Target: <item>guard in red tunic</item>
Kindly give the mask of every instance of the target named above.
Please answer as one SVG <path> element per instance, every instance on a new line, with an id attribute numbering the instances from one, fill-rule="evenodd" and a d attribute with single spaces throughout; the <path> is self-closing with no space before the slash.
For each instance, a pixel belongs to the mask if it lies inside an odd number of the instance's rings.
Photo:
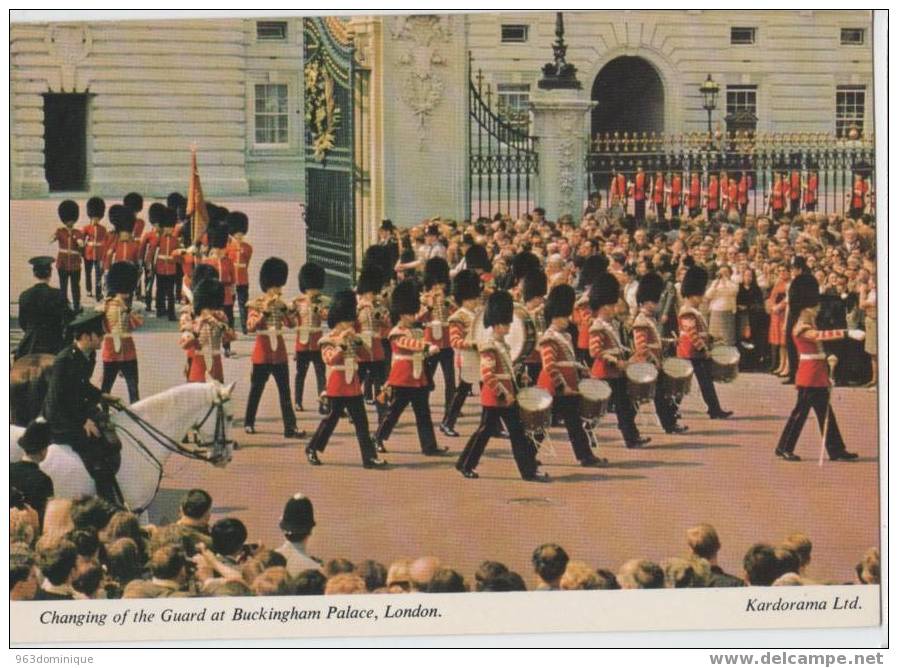
<path id="1" fill-rule="evenodd" d="M 568 330 L 576 296 L 573 287 L 566 285 L 558 285 L 551 290 L 545 303 L 545 316 L 548 326 L 538 343 L 542 364 L 542 369 L 535 384 L 553 395 L 553 411 L 563 419 L 576 459 L 584 467 L 604 466 L 608 461 L 594 456 L 589 444 L 589 440 L 580 417 L 580 395 L 578 391 L 581 365 L 577 362 L 573 342 Z"/>
<path id="2" fill-rule="evenodd" d="M 354 426 L 364 469 L 387 467 L 387 462 L 378 458 L 369 430 L 369 425 L 362 394 L 362 387 L 359 375 L 359 362 L 369 353 L 363 338 L 356 331 L 357 312 L 356 295 L 350 289 L 336 293 L 327 317 L 330 332 L 320 340 L 322 356 L 327 368 L 327 393 L 329 411 L 316 430 L 305 450 L 306 456 L 310 464 L 317 466 L 322 465 L 317 453 L 323 453 L 341 416 L 347 411 Z"/>
<path id="3" fill-rule="evenodd" d="M 249 264 L 252 256 L 253 248 L 244 238 L 248 231 L 248 218 L 244 212 L 234 211 L 229 213 L 226 219 L 229 232 L 231 238 L 228 247 L 228 255 L 235 267 L 235 293 L 241 322 L 242 334 L 247 335 L 247 310 L 246 305 L 248 300 L 249 280 Z"/>
<path id="4" fill-rule="evenodd" d="M 632 186 L 630 191 L 634 201 L 635 217 L 638 224 L 642 224 L 645 222 L 646 204 L 647 197 L 650 184 L 648 175 L 645 173 L 641 164 L 639 164 L 633 180 Z"/>
<path id="5" fill-rule="evenodd" d="M 92 197 L 85 203 L 89 222 L 82 230 L 85 242 L 84 246 L 85 276 L 86 291 L 88 295 L 93 294 L 97 302 L 102 301 L 103 261 L 104 250 L 107 242 L 107 229 L 102 222 L 106 208 L 105 201 L 99 197 Z"/>
<path id="6" fill-rule="evenodd" d="M 818 174 L 815 170 L 808 173 L 808 174 L 804 189 L 804 207 L 807 212 L 814 212 L 817 210 L 818 196 Z"/>
<path id="7" fill-rule="evenodd" d="M 425 292 L 422 296 L 422 311 L 419 315 L 419 321 L 424 326 L 425 341 L 437 347 L 439 351 L 436 355 L 429 356 L 426 365 L 426 372 L 432 391 L 437 365 L 441 367 L 444 384 L 444 406 L 451 406 L 456 384 L 454 361 L 454 351 L 450 344 L 448 320 L 454 307 L 448 297 L 450 285 L 449 266 L 445 258 L 435 257 L 425 262 L 424 275 L 424 284 Z"/>
<path id="8" fill-rule="evenodd" d="M 641 436 L 635 422 L 636 411 L 627 391 L 627 382 L 624 372 L 627 366 L 626 351 L 612 322 L 621 294 L 620 283 L 614 275 L 606 272 L 597 278 L 590 291 L 590 303 L 596 313 L 590 332 L 590 351 L 594 361 L 591 370 L 591 376 L 605 381 L 610 385 L 618 426 L 627 448 L 638 448 L 650 442 L 651 438 Z"/>
<path id="9" fill-rule="evenodd" d="M 609 265 L 608 258 L 604 255 L 592 255 L 587 258 L 583 265 L 578 282 L 578 288 L 582 293 L 574 305 L 573 321 L 577 330 L 576 348 L 577 352 L 577 359 L 588 368 L 592 365 L 592 359 L 589 350 L 589 334 L 594 316 L 594 311 L 589 302 L 589 292 L 593 283 L 599 276 L 607 271 Z"/>
<path id="10" fill-rule="evenodd" d="M 155 281 L 155 257 L 157 252 L 159 239 L 159 229 L 166 210 L 166 206 L 158 202 L 150 205 L 148 212 L 149 216 L 150 228 L 138 241 L 138 252 L 139 264 L 143 273 L 145 292 L 145 303 L 148 311 L 152 309 L 152 288 Z"/>
<path id="11" fill-rule="evenodd" d="M 229 326 L 226 317 L 221 308 L 224 296 L 224 285 L 213 277 L 198 282 L 193 293 L 193 317 L 188 328 L 182 332 L 181 347 L 189 351 L 190 364 L 187 378 L 188 382 L 207 382 L 211 379 L 224 384 L 224 376 L 221 358 L 221 348 L 224 343 L 235 338 L 234 330 Z"/>
<path id="12" fill-rule="evenodd" d="M 193 302 L 194 296 L 192 290 L 188 290 L 183 294 L 187 302 L 181 309 L 179 316 L 179 331 L 183 337 L 185 333 L 189 333 L 193 331 L 193 325 L 195 314 Z M 218 274 L 214 267 L 207 265 L 200 265 L 196 267 L 191 278 L 192 285 L 198 285 L 205 280 L 212 279 L 218 280 Z M 184 372 L 185 378 L 189 378 L 192 364 L 192 356 L 195 349 L 188 346 L 185 350 L 187 357 Z M 226 318 L 222 312 L 220 317 L 226 320 Z"/>
<path id="13" fill-rule="evenodd" d="M 108 295 L 103 304 L 105 334 L 102 346 L 102 354 L 103 370 L 101 388 L 102 393 L 109 393 L 119 373 L 125 378 L 129 396 L 129 402 L 133 404 L 139 400 L 137 355 L 132 333 L 133 329 L 143 324 L 143 317 L 131 309 L 130 298 L 139 279 L 139 271 L 136 264 L 127 262 L 117 262 L 111 266 L 107 274 L 107 283 Z"/>
<path id="14" fill-rule="evenodd" d="M 738 192 L 738 186 L 736 181 L 734 178 L 730 178 L 727 188 L 727 213 L 737 212 L 739 211 Z"/>
<path id="15" fill-rule="evenodd" d="M 679 335 L 677 346 L 677 357 L 690 360 L 711 419 L 726 419 L 732 415 L 732 411 L 724 411 L 720 406 L 711 372 L 711 360 L 709 356 L 710 336 L 707 324 L 699 309 L 705 294 L 708 278 L 707 270 L 699 266 L 691 265 L 687 271 L 682 282 L 681 291 L 684 301 L 678 315 Z"/>
<path id="16" fill-rule="evenodd" d="M 615 171 L 612 175 L 610 186 L 610 203 L 612 207 L 620 205 L 626 212 L 627 202 L 627 186 L 625 176 L 621 173 Z"/>
<path id="17" fill-rule="evenodd" d="M 306 377 L 309 366 L 313 367 L 316 379 L 317 397 L 319 397 L 319 414 L 324 415 L 328 414 L 328 409 L 322 399 L 325 388 L 325 367 L 321 354 L 319 342 L 323 333 L 322 325 L 328 317 L 329 300 L 322 292 L 325 282 L 326 274 L 323 266 L 310 262 L 302 266 L 299 273 L 299 287 L 301 295 L 293 301 L 293 310 L 297 317 L 297 334 L 294 348 L 296 365 L 296 374 L 294 380 L 295 409 L 301 412 Z"/>
<path id="18" fill-rule="evenodd" d="M 682 177 L 680 173 L 674 173 L 670 179 L 670 195 L 669 199 L 672 218 L 675 219 L 679 219 L 682 203 Z"/>
<path id="19" fill-rule="evenodd" d="M 229 238 L 227 223 L 223 220 L 211 225 L 207 232 L 210 249 L 207 257 L 201 262 L 215 267 L 225 291 L 222 311 L 226 314 L 229 325 L 233 330 L 235 324 L 234 313 L 234 305 L 235 297 L 234 288 L 236 277 L 234 265 L 228 255 L 227 249 Z M 225 342 L 224 347 L 225 357 L 232 357 L 230 342 Z"/>
<path id="20" fill-rule="evenodd" d="M 720 208 L 720 192 L 718 176 L 716 174 L 712 174 L 709 178 L 707 196 L 707 216 L 710 222 Z"/>
<path id="21" fill-rule="evenodd" d="M 79 217 L 80 212 L 78 204 L 72 200 L 65 200 L 58 205 L 58 216 L 62 224 L 54 233 L 50 242 L 57 242 L 59 246 L 56 261 L 56 267 L 58 272 L 61 291 L 68 302 L 68 287 L 71 283 L 71 304 L 76 314 L 80 309 L 80 282 L 82 251 L 84 240 L 84 236 L 82 232 L 74 227 Z"/>
<path id="22" fill-rule="evenodd" d="M 868 197 L 869 185 L 861 174 L 857 172 L 854 176 L 854 180 L 850 197 L 850 203 L 849 218 L 858 219 L 863 215 L 867 202 Z"/>
<path id="23" fill-rule="evenodd" d="M 160 318 L 166 315 L 169 321 L 176 321 L 175 287 L 179 257 L 178 251 L 181 247 L 180 237 L 175 233 L 176 213 L 172 209 L 164 208 L 159 224 L 159 234 L 155 253 L 153 257 L 153 271 L 156 283 L 156 315 Z"/>
<path id="24" fill-rule="evenodd" d="M 654 207 L 659 223 L 663 223 L 665 219 L 665 181 L 662 172 L 657 171 L 655 177 L 652 192 L 652 199 Z"/>
<path id="25" fill-rule="evenodd" d="M 405 408 L 411 404 L 415 414 L 419 444 L 424 455 L 441 455 L 446 453 L 448 448 L 438 446 L 434 432 L 429 402 L 428 380 L 425 367 L 427 354 L 435 355 L 440 351 L 436 346 L 425 341 L 422 330 L 414 327 L 421 305 L 418 287 L 412 278 L 398 284 L 393 291 L 391 304 L 392 318 L 395 325 L 390 335 L 392 349 L 392 366 L 386 383 L 392 392 L 392 403 L 376 434 L 376 444 L 379 451 L 385 452 L 384 441 L 389 439 Z"/>
<path id="26" fill-rule="evenodd" d="M 736 199 L 738 211 L 743 218 L 746 215 L 748 206 L 748 195 L 751 184 L 751 178 L 748 172 L 742 172 L 737 188 L 737 192 Z"/>
<path id="27" fill-rule="evenodd" d="M 794 217 L 799 214 L 801 202 L 801 170 L 793 169 L 790 174 L 789 181 L 789 191 L 790 215 Z"/>
<path id="28" fill-rule="evenodd" d="M 133 239 L 139 243 L 143 236 L 144 232 L 145 222 L 140 215 L 144 204 L 143 197 L 138 193 L 132 192 L 125 195 L 123 199 L 123 205 L 133 213 L 134 217 L 134 226 L 132 232 Z M 140 279 L 138 281 L 135 292 L 137 298 L 142 299 L 144 291 Z M 138 256 L 138 264 L 142 261 Z"/>
<path id="29" fill-rule="evenodd" d="M 109 239 L 104 258 L 104 269 L 108 272 L 112 265 L 119 262 L 128 262 L 137 266 L 139 262 L 139 243 L 133 238 L 132 234 L 134 227 L 134 215 L 132 211 L 123 205 L 112 205 L 109 210 L 109 219 L 115 231 Z"/>
<path id="30" fill-rule="evenodd" d="M 633 338 L 633 351 L 629 363 L 648 363 L 654 365 L 660 374 L 663 360 L 661 335 L 655 317 L 655 311 L 665 286 L 661 276 L 653 272 L 649 272 L 640 279 L 637 289 L 636 298 L 639 309 L 632 326 Z M 677 424 L 677 408 L 671 396 L 665 396 L 660 390 L 655 392 L 654 403 L 657 416 L 665 433 L 676 434 L 686 432 L 688 427 Z"/>
<path id="31" fill-rule="evenodd" d="M 687 195 L 687 206 L 690 218 L 694 218 L 700 215 L 701 211 L 701 195 L 702 191 L 699 173 L 693 172 L 690 179 L 689 189 Z"/>
<path id="32" fill-rule="evenodd" d="M 359 376 L 363 384 L 370 382 L 375 403 L 379 424 L 386 415 L 387 405 L 377 398 L 381 393 L 387 378 L 384 348 L 381 337 L 382 324 L 380 320 L 384 315 L 378 307 L 377 299 L 383 287 L 383 273 L 376 264 L 369 264 L 361 270 L 356 287 L 357 301 L 357 316 L 356 329 L 369 353 L 359 364 Z"/>
<path id="33" fill-rule="evenodd" d="M 261 265 L 259 282 L 264 294 L 248 303 L 248 330 L 257 333 L 252 355 L 252 367 L 251 383 L 244 423 L 246 433 L 255 434 L 255 420 L 260 400 L 269 376 L 273 376 L 277 386 L 285 438 L 305 438 L 305 432 L 297 430 L 296 419 L 291 402 L 287 351 L 284 335 L 286 329 L 296 326 L 295 313 L 281 297 L 281 291 L 287 281 L 288 267 L 285 261 L 276 257 L 270 257 Z"/>
<path id="34" fill-rule="evenodd" d="M 451 437 L 459 437 L 458 433 L 454 428 L 466 399 L 474 384 L 480 382 L 479 363 L 479 355 L 477 345 L 472 336 L 473 325 L 480 305 L 481 285 L 479 277 L 473 272 L 467 269 L 459 272 L 455 277 L 453 283 L 453 298 L 458 307 L 449 318 L 449 332 L 450 344 L 455 352 L 455 365 L 459 375 L 459 381 L 452 402 L 447 408 L 444 418 L 440 425 L 440 432 Z"/>
<path id="35" fill-rule="evenodd" d="M 815 411 L 829 457 L 832 461 L 848 461 L 858 459 L 858 454 L 847 451 L 830 402 L 831 381 L 825 352 L 822 343 L 828 341 L 843 340 L 848 337 L 858 340 L 864 340 L 864 332 L 860 330 L 818 330 L 815 323 L 819 309 L 820 297 L 819 284 L 809 272 L 795 278 L 790 289 L 790 309 L 796 322 L 791 334 L 799 355 L 798 366 L 795 383 L 798 393 L 796 404 L 791 413 L 778 443 L 775 454 L 787 461 L 799 461 L 800 457 L 793 453 L 811 408 Z"/>
<path id="36" fill-rule="evenodd" d="M 769 206 L 774 220 L 779 221 L 783 214 L 785 206 L 785 192 L 787 187 L 784 182 L 780 173 L 774 173 L 774 182 L 769 197 Z"/>
<path id="37" fill-rule="evenodd" d="M 548 282 L 546 274 L 540 269 L 536 269 L 527 274 L 523 280 L 522 298 L 524 306 L 534 325 L 537 342 L 547 328 L 547 324 L 545 316 L 545 301 L 548 290 Z M 525 385 L 534 384 L 539 377 L 542 367 L 542 360 L 538 346 L 534 346 L 533 350 L 524 361 L 526 376 Z"/>
<path id="38" fill-rule="evenodd" d="M 482 414 L 480 424 L 468 441 L 456 464 L 456 468 L 467 478 L 478 478 L 476 468 L 490 438 L 498 432 L 502 422 L 506 425 L 509 433 L 513 455 L 521 477 L 526 481 L 548 482 L 548 475 L 539 471 L 534 450 L 524 431 L 516 398 L 518 390 L 509 347 L 505 340 L 513 320 L 514 304 L 511 295 L 503 290 L 491 294 L 487 301 L 484 314 L 484 326 L 492 328 L 492 338 L 479 346 Z"/>

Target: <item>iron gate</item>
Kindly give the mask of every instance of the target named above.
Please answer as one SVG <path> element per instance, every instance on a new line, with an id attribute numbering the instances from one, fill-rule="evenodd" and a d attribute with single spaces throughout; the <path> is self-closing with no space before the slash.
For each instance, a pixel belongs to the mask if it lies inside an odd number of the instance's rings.
<path id="1" fill-rule="evenodd" d="M 353 43 L 339 19 L 319 17 L 303 18 L 304 50 L 305 133 L 305 165 L 307 260 L 323 265 L 327 274 L 326 290 L 330 292 L 350 286 L 355 274 L 356 186 L 358 174 L 356 169 L 353 120 L 353 101 L 356 82 Z"/>
<path id="2" fill-rule="evenodd" d="M 604 202 L 610 203 L 610 181 L 613 174 L 622 173 L 630 183 L 638 166 L 642 166 L 649 179 L 654 180 L 656 172 L 663 172 L 666 186 L 670 186 L 669 172 L 684 174 L 682 181 L 684 199 L 693 173 L 699 173 L 703 193 L 707 193 L 709 176 L 723 171 L 738 181 L 744 172 L 751 178 L 747 212 L 757 216 L 768 212 L 774 175 L 798 170 L 804 184 L 812 173 L 817 175 L 818 185 L 817 210 L 826 214 L 833 213 L 844 215 L 850 206 L 848 200 L 855 175 L 861 175 L 872 189 L 874 182 L 874 139 L 869 136 L 838 138 L 823 133 L 757 134 L 738 132 L 716 136 L 710 140 L 707 134 L 668 135 L 615 133 L 596 136 L 593 140 L 587 158 L 586 170 L 591 195 L 599 194 Z M 869 209 L 875 211 L 875 198 L 871 198 Z"/>
<path id="3" fill-rule="evenodd" d="M 537 138 L 529 134 L 529 112 L 517 113 L 498 104 L 495 111 L 492 107 L 492 89 L 488 83 L 484 91 L 482 71 L 478 70 L 477 77 L 473 76 L 472 60 L 469 53 L 468 72 L 469 87 L 468 104 L 468 194 L 467 211 L 471 218 L 490 217 L 497 212 L 517 217 L 535 207 L 530 194 L 535 191 L 538 172 Z"/>

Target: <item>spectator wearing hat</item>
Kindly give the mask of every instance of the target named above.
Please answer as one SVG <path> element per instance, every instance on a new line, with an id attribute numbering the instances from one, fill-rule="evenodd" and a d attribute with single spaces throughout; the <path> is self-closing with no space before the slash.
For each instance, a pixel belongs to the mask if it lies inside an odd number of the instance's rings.
<path id="1" fill-rule="evenodd" d="M 396 227 L 390 219 L 384 219 L 381 224 L 378 230 L 378 245 L 386 248 L 388 253 L 388 264 L 391 268 L 395 265 L 399 258 L 399 245 L 396 234 Z"/>
<path id="2" fill-rule="evenodd" d="M 224 288 L 224 292 L 221 309 L 225 313 L 229 327 L 233 330 L 235 325 L 234 312 L 234 290 L 236 275 L 234 264 L 228 253 L 229 232 L 227 223 L 222 219 L 210 225 L 207 231 L 210 248 L 208 256 L 202 260 L 201 264 L 212 265 L 217 271 L 219 280 Z M 225 357 L 232 357 L 230 340 L 223 340 L 222 345 Z"/>
<path id="3" fill-rule="evenodd" d="M 240 317 L 242 333 L 247 335 L 247 309 L 249 282 L 249 265 L 252 257 L 253 249 L 252 245 L 245 241 L 245 236 L 248 232 L 248 218 L 245 213 L 238 211 L 231 211 L 226 218 L 230 239 L 227 249 L 227 253 L 235 269 L 235 278 L 234 289 Z"/>
<path id="4" fill-rule="evenodd" d="M 50 286 L 53 258 L 49 256 L 40 256 L 29 259 L 36 284 L 21 293 L 18 300 L 19 309 L 18 316 L 19 327 L 25 332 L 16 349 L 14 355 L 15 360 L 30 354 L 57 354 L 65 345 L 63 336 L 65 327 L 73 315 L 62 291 Z"/>
<path id="5" fill-rule="evenodd" d="M 301 494 L 297 493 L 286 502 L 279 525 L 285 537 L 285 541 L 276 551 L 285 557 L 287 570 L 290 576 L 295 578 L 305 571 L 310 570 L 320 571 L 321 563 L 307 554 L 307 544 L 315 524 L 313 505 L 311 500 Z"/>
<path id="6" fill-rule="evenodd" d="M 39 417 L 30 423 L 18 441 L 18 445 L 25 452 L 21 460 L 10 464 L 9 475 L 9 485 L 22 493 L 25 502 L 38 513 L 39 520 L 42 525 L 47 502 L 54 494 L 53 482 L 50 477 L 40 469 L 40 464 L 46 457 L 51 438 L 50 424 L 43 418 Z"/>
<path id="7" fill-rule="evenodd" d="M 110 267 L 107 276 L 108 294 L 102 305 L 105 333 L 102 349 L 103 372 L 101 392 L 109 393 L 119 373 L 124 377 L 128 391 L 130 404 L 139 401 L 139 382 L 137 353 L 132 331 L 143 324 L 143 317 L 132 309 L 130 298 L 139 280 L 139 271 L 136 265 L 128 262 L 117 262 Z"/>
<path id="8" fill-rule="evenodd" d="M 80 311 L 80 282 L 82 254 L 84 243 L 84 236 L 82 232 L 74 227 L 80 215 L 80 210 L 78 204 L 71 200 L 65 200 L 58 205 L 58 216 L 62 224 L 54 233 L 50 241 L 58 243 L 58 251 L 56 261 L 56 266 L 59 277 L 61 293 L 68 299 L 68 288 L 71 283 L 71 304 L 75 312 Z"/>

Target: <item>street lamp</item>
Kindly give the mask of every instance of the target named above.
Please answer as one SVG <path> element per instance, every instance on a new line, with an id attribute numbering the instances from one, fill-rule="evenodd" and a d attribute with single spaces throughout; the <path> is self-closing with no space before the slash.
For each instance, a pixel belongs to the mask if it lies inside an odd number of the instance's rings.
<path id="1" fill-rule="evenodd" d="M 712 80 L 711 74 L 708 74 L 707 78 L 700 87 L 699 90 L 703 98 L 703 108 L 708 112 L 708 130 L 709 142 L 712 135 L 712 113 L 717 105 L 717 98 L 719 91 L 719 84 Z"/>

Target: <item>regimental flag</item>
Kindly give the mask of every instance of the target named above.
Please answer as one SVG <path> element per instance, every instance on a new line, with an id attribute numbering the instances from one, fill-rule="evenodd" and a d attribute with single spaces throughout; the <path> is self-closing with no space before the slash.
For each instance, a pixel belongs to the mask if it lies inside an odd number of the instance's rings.
<path id="1" fill-rule="evenodd" d="M 186 209 L 186 214 L 191 217 L 191 225 L 192 241 L 195 245 L 206 231 L 209 220 L 209 215 L 204 197 L 197 165 L 196 147 L 191 147 L 191 173 L 189 182 Z"/>

